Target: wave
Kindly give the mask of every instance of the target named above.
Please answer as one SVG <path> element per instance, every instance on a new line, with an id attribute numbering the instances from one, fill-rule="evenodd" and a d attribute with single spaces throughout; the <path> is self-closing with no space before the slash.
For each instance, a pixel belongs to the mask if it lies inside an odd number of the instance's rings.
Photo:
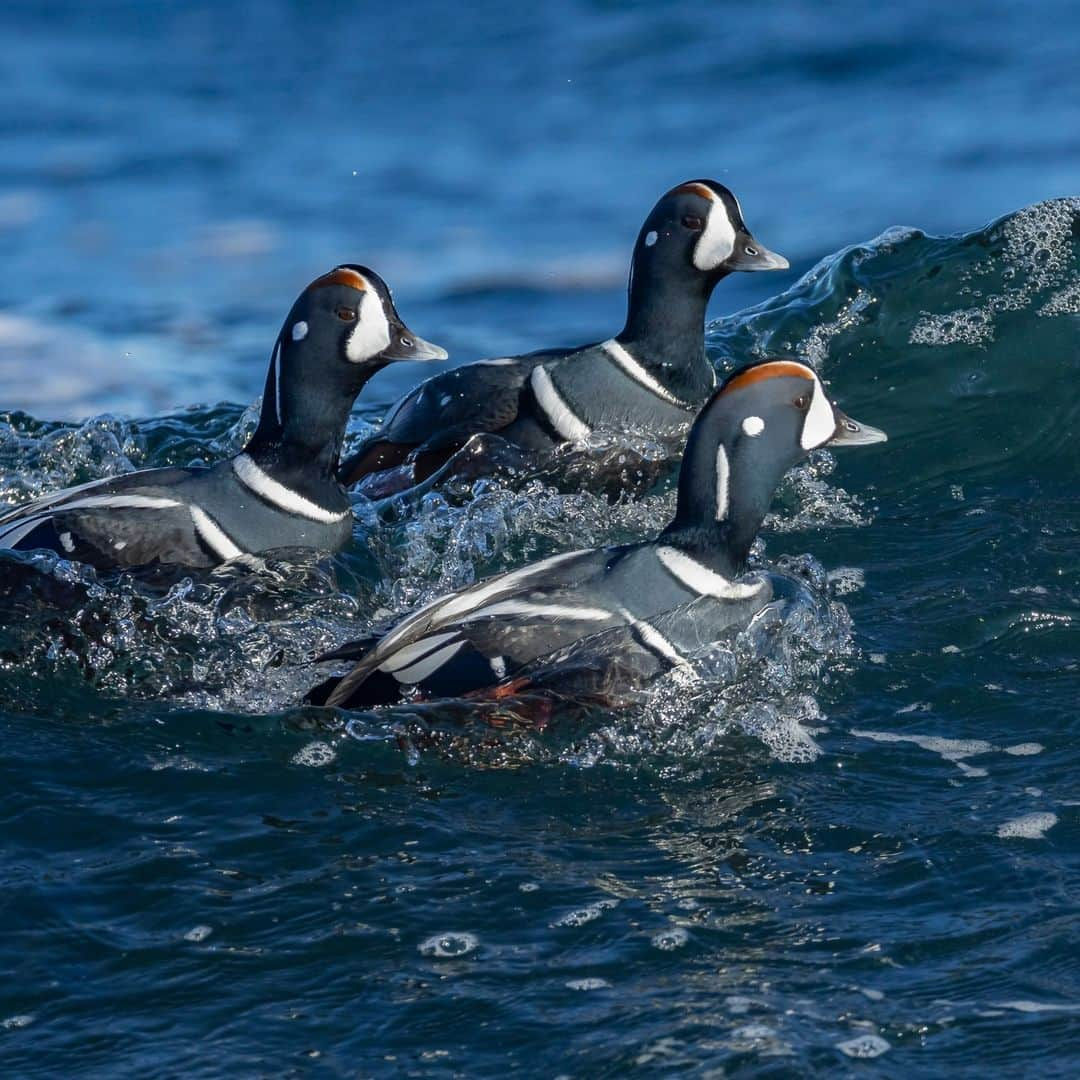
<path id="1" fill-rule="evenodd" d="M 1075 377 L 1080 360 L 1079 200 L 1061 200 L 1029 207 L 972 234 L 939 238 L 901 227 L 826 258 L 784 294 L 711 326 L 707 345 L 721 370 L 754 357 L 794 356 L 809 362 L 841 389 L 845 407 L 891 434 L 888 451 L 861 459 L 820 453 L 786 480 L 754 555 L 756 563 L 799 583 L 795 601 L 778 606 L 752 628 L 719 645 L 693 669 L 667 678 L 627 713 L 588 714 L 536 731 L 510 708 L 498 735 L 472 704 L 449 702 L 319 720 L 329 738 L 394 741 L 408 749 L 504 764 L 553 759 L 580 765 L 696 759 L 738 732 L 750 733 L 780 759 L 805 761 L 818 753 L 813 733 L 827 725 L 822 689 L 832 675 L 866 663 L 855 644 L 845 599 L 860 590 L 873 561 L 870 526 L 883 505 L 902 510 L 936 493 L 1021 486 L 1037 476 L 1052 485 L 1076 465 L 1072 434 L 1080 409 Z M 60 688 L 90 685 L 102 693 L 177 709 L 210 709 L 247 716 L 286 710 L 291 724 L 311 724 L 311 712 L 294 706 L 314 677 L 302 662 L 322 649 L 378 626 L 453 587 L 554 552 L 648 536 L 659 530 L 673 510 L 670 486 L 635 501 L 560 491 L 536 478 L 517 488 L 491 480 L 380 507 L 357 497 L 358 531 L 352 548 L 338 559 L 317 561 L 277 559 L 157 586 L 130 574 L 109 580 L 50 555 L 0 556 L 0 661 L 19 709 L 48 711 Z M 0 500 L 18 502 L 51 488 L 144 467 L 212 462 L 237 450 L 251 430 L 254 411 L 216 405 L 134 422 L 104 415 L 77 425 L 42 422 L 20 413 L 0 414 Z M 804 541 L 860 565 L 835 565 L 828 555 L 797 554 Z"/>

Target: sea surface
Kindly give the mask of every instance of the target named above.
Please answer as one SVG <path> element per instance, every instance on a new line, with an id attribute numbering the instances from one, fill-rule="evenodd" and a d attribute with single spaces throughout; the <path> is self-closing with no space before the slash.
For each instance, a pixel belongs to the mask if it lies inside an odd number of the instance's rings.
<path id="1" fill-rule="evenodd" d="M 717 288 L 707 342 L 719 369 L 771 354 L 814 363 L 848 412 L 889 432 L 887 445 L 816 456 L 784 482 L 754 560 L 802 580 L 799 601 L 721 644 L 692 675 L 664 679 L 633 709 L 561 716 L 541 732 L 511 715 L 482 719 L 461 702 L 351 714 L 299 707 L 313 655 L 448 589 L 555 551 L 652 535 L 673 510 L 670 488 L 616 503 L 532 481 L 515 490 L 491 481 L 376 506 L 357 496 L 355 542 L 339 558 L 238 567 L 157 585 L 39 555 L 0 555 L 0 1072 L 4 1077 L 731 1076 L 1073 1077 L 1080 1074 L 1080 79 L 1080 18 L 1071 4 L 550 4 L 12 3 L 0 10 L 0 504 L 136 467 L 216 461 L 243 445 L 277 328 L 301 287 L 339 261 L 363 261 L 388 278 L 405 321 L 464 360 L 606 337 L 621 326 L 628 250 L 652 201 L 676 181 L 710 175 L 732 186 L 758 238 L 792 260 L 790 273 L 732 276 Z M 374 380 L 353 415 L 351 445 L 428 369 L 399 364 Z"/>

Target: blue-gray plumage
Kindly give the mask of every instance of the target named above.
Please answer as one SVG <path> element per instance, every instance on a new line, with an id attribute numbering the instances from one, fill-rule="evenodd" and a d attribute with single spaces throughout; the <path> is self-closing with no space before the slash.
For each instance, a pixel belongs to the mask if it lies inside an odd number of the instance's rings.
<path id="1" fill-rule="evenodd" d="M 45 548 L 101 568 L 128 567 L 156 563 L 204 568 L 241 555 L 288 547 L 339 551 L 351 537 L 352 516 L 348 496 L 335 476 L 345 427 L 354 399 L 371 376 L 396 359 L 445 359 L 446 352 L 416 336 L 401 321 L 385 283 L 371 269 L 345 264 L 314 281 L 295 302 L 273 348 L 257 428 L 243 452 L 210 468 L 157 468 L 94 482 L 46 496 L 0 515 L 0 548 L 27 550 Z"/>
<path id="2" fill-rule="evenodd" d="M 743 625 L 774 596 L 767 575 L 745 575 L 748 553 L 783 474 L 818 446 L 870 444 L 886 439 L 884 433 L 853 421 L 828 400 L 820 380 L 808 366 L 792 361 L 767 361 L 744 368 L 728 378 L 700 412 L 691 431 L 681 469 L 675 518 L 658 538 L 646 542 L 560 555 L 447 595 L 403 619 L 382 638 L 349 645 L 321 659 L 358 659 L 352 671 L 316 687 L 308 700 L 344 707 L 361 707 L 394 701 L 403 695 L 438 696 L 495 693 L 540 686 L 550 677 L 578 692 L 611 694 L 678 666 L 732 625 Z"/>
<path id="3" fill-rule="evenodd" d="M 760 245 L 750 234 L 733 193 L 713 180 L 684 182 L 661 197 L 644 222 L 633 250 L 625 327 L 615 338 L 573 349 L 547 350 L 466 365 L 429 379 L 400 400 L 389 412 L 382 426 L 343 464 L 339 474 L 347 486 L 373 476 L 406 464 L 406 483 L 425 481 L 476 434 L 491 433 L 528 450 L 549 450 L 560 443 L 581 441 L 594 431 L 662 435 L 684 433 L 715 386 L 715 374 L 704 350 L 704 318 L 715 285 L 731 272 L 787 268 L 787 261 Z"/>

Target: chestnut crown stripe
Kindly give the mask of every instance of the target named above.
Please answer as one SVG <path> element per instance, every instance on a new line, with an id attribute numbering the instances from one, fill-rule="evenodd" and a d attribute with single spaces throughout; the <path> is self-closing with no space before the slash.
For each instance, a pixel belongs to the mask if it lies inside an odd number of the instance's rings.
<path id="1" fill-rule="evenodd" d="M 720 393 L 724 394 L 745 387 L 770 378 L 789 376 L 800 377 L 812 382 L 815 378 L 814 373 L 807 367 L 799 363 L 788 361 L 776 361 L 755 366 L 731 378 Z"/>
<path id="2" fill-rule="evenodd" d="M 717 201 L 717 196 L 715 192 L 706 185 L 699 182 L 688 182 L 676 188 L 674 193 L 682 193 L 682 192 L 695 194 L 709 201 Z"/>
<path id="3" fill-rule="evenodd" d="M 359 291 L 366 291 L 368 284 L 365 278 L 355 270 L 343 267 L 339 267 L 318 278 L 308 286 L 309 290 L 339 285 L 351 287 Z"/>

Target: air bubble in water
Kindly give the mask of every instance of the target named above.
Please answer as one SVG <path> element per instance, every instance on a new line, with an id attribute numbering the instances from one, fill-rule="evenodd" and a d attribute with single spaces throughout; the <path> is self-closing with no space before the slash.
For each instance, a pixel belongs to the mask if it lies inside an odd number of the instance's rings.
<path id="1" fill-rule="evenodd" d="M 449 959 L 463 957 L 477 950 L 479 946 L 479 940 L 474 934 L 466 932 L 448 932 L 434 935 L 419 944 L 418 949 L 423 956 L 441 959 Z"/>

